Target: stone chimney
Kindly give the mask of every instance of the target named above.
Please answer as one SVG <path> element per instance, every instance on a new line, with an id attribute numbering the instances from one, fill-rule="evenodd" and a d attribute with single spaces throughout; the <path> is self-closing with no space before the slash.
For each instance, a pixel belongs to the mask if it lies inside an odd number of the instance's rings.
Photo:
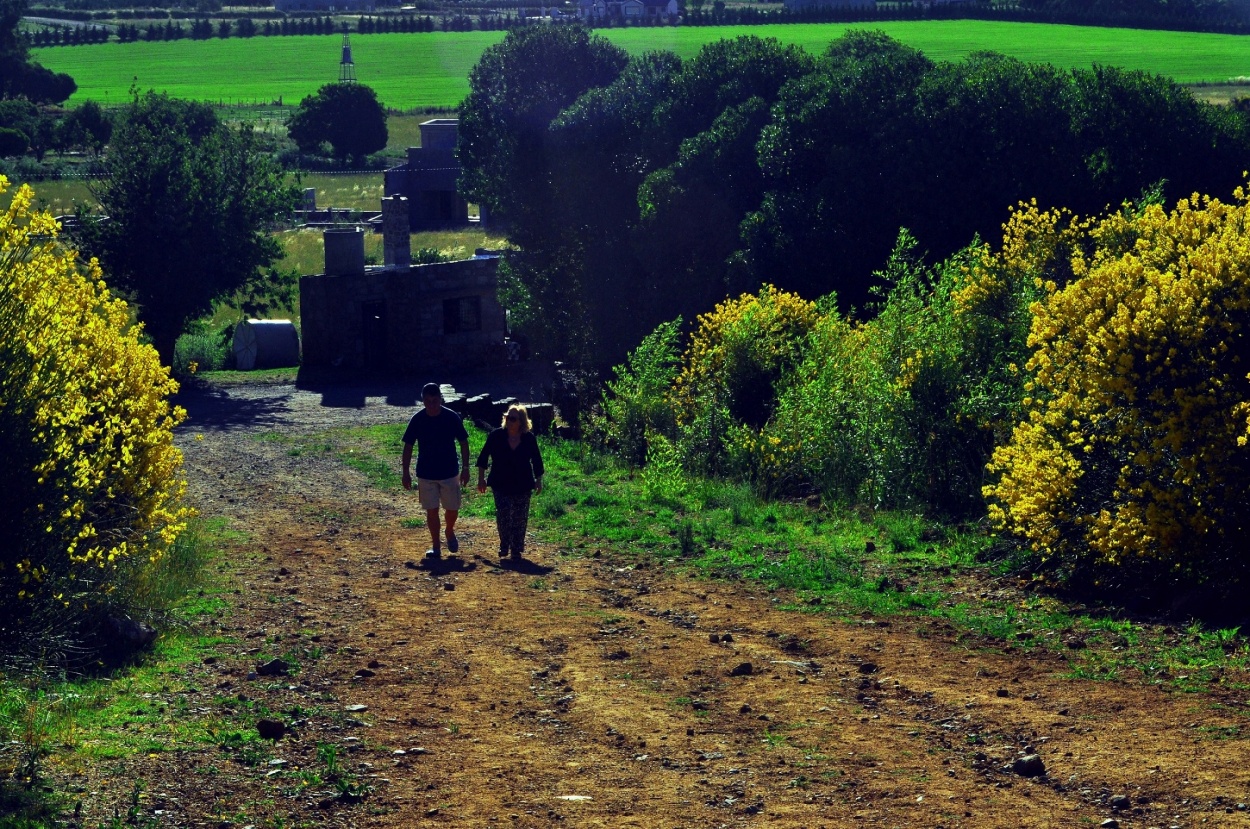
<path id="1" fill-rule="evenodd" d="M 411 252 L 408 199 L 400 194 L 382 197 L 383 264 L 388 268 L 405 268 L 411 266 Z"/>

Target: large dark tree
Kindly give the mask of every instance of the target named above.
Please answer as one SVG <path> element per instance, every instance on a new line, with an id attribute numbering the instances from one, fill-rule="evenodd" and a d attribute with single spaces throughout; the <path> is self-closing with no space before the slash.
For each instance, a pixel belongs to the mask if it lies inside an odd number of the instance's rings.
<path id="1" fill-rule="evenodd" d="M 288 133 L 303 153 L 320 154 L 324 144 L 329 144 L 333 155 L 340 160 L 351 158 L 356 163 L 368 155 L 386 148 L 388 137 L 385 110 L 371 87 L 357 83 L 335 83 L 322 86 L 316 94 L 304 98 L 288 123 Z"/>
<path id="2" fill-rule="evenodd" d="M 494 219 L 508 223 L 515 243 L 527 248 L 530 232 L 542 236 L 549 225 L 551 202 L 549 164 L 547 132 L 554 118 L 586 91 L 612 83 L 629 61 L 625 51 L 577 26 L 530 26 L 510 31 L 502 42 L 487 49 L 470 74 L 470 93 L 460 107 L 458 154 L 462 169 L 460 190 L 472 201 L 486 206 Z"/>
<path id="3" fill-rule="evenodd" d="M 624 70 L 583 31 L 533 27 L 490 49 L 476 69 L 461 121 L 465 188 L 473 199 L 505 215 L 516 247 L 506 270 L 514 314 L 561 356 L 583 356 L 602 364 L 616 362 L 652 327 L 679 314 L 690 321 L 724 298 L 767 282 L 812 298 L 836 291 L 841 307 L 870 312 L 871 289 L 904 227 L 932 257 L 946 257 L 978 237 L 994 239 L 1012 204 L 1029 199 L 1087 214 L 1134 198 L 1166 179 L 1165 197 L 1232 190 L 1250 158 L 1250 129 L 1242 113 L 1197 102 L 1169 79 L 1103 68 L 1067 71 L 987 53 L 940 64 L 878 32 L 851 31 L 817 58 L 769 40 L 747 37 L 713 44 L 688 62 L 654 54 L 633 60 Z"/>
<path id="4" fill-rule="evenodd" d="M 561 221 L 575 209 L 572 202 L 560 202 L 552 178 L 565 159 L 553 152 L 548 128 L 559 113 L 588 91 L 611 83 L 629 63 L 625 51 L 576 26 L 531 26 L 509 32 L 501 43 L 488 48 L 470 75 L 470 94 L 461 105 L 458 150 L 462 170 L 459 190 L 470 200 L 484 206 L 493 221 L 505 223 L 516 249 L 507 255 L 504 290 L 515 319 L 526 320 L 532 346 L 549 355 L 586 357 L 594 339 L 587 300 L 584 247 L 603 241 L 582 235 L 577 225 Z"/>
<path id="5" fill-rule="evenodd" d="M 296 206 L 298 192 L 268 156 L 258 151 L 250 130 L 235 131 L 220 122 L 211 107 L 150 92 L 135 99 L 119 116 L 103 161 L 107 176 L 91 189 L 108 220 L 83 222 L 79 247 L 99 258 L 109 284 L 137 302 L 139 315 L 165 363 L 172 360 L 174 344 L 186 322 L 210 310 L 215 299 L 266 278 L 264 271 L 281 257 L 280 247 L 266 229 Z"/>
<path id="6" fill-rule="evenodd" d="M 27 9 L 27 0 L 0 0 L 0 99 L 23 97 L 35 103 L 59 103 L 64 101 L 77 90 L 76 84 L 68 74 L 55 73 L 29 60 L 25 42 L 18 31 L 18 24 Z"/>

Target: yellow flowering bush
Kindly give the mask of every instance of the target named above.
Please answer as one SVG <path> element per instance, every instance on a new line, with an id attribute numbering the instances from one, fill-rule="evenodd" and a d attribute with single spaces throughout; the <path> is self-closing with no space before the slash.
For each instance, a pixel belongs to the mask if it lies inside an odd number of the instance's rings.
<path id="1" fill-rule="evenodd" d="M 755 295 L 747 294 L 718 304 L 714 310 L 699 317 L 674 385 L 673 399 L 690 465 L 704 472 L 716 473 L 724 471 L 749 476 L 753 460 L 750 447 L 742 442 L 766 424 L 786 376 L 803 360 L 809 333 L 820 317 L 815 304 L 767 284 Z M 724 468 L 725 458 L 736 459 L 731 469 Z"/>
<path id="2" fill-rule="evenodd" d="M 1245 191 L 1239 187 L 1232 205 L 1194 194 L 1169 212 L 1156 205 L 1124 209 L 1098 221 L 1051 223 L 1043 213 L 1017 213 L 998 261 L 1006 267 L 1022 245 L 1047 252 L 1021 267 L 1032 271 L 1042 297 L 1033 306 L 1023 416 L 1008 441 L 994 452 L 990 470 L 998 479 L 985 488 L 993 521 L 1001 528 L 1020 537 L 1046 559 L 1068 569 L 1113 566 L 1209 575 L 1238 567 L 1231 549 L 1247 518 L 1245 486 L 1250 470 L 1250 380 L 1246 337 L 1250 330 L 1250 214 Z M 1055 267 L 1072 275 L 1066 286 L 1047 275 Z"/>
<path id="3" fill-rule="evenodd" d="M 180 475 L 181 455 L 173 444 L 172 430 L 186 415 L 166 400 L 178 388 L 152 347 L 142 344 L 127 305 L 110 294 L 94 261 L 86 264 L 56 240 L 57 225 L 49 214 L 31 211 L 33 192 L 23 185 L 0 218 L 0 457 L 5 458 L 4 495 L 0 502 L 0 622 L 15 623 L 35 608 L 60 607 L 75 613 L 109 604 L 111 593 L 160 557 L 184 528 L 190 512 L 181 504 L 186 484 Z M 8 181 L 0 175 L 0 193 L 8 189 Z"/>

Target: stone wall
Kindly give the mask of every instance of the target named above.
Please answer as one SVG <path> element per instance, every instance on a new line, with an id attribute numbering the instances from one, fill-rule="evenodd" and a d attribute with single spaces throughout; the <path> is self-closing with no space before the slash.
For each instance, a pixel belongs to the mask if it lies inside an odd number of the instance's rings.
<path id="1" fill-rule="evenodd" d="M 368 268 L 364 274 L 344 276 L 309 275 L 300 279 L 300 301 L 305 366 L 359 369 L 367 373 L 382 372 L 401 375 L 432 371 L 471 370 L 504 363 L 505 359 L 506 318 L 496 296 L 498 258 L 491 255 L 454 262 L 396 268 Z"/>

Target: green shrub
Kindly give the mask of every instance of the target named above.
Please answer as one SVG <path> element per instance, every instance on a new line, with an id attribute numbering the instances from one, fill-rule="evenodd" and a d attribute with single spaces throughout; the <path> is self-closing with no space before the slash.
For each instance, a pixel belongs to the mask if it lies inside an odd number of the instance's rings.
<path id="1" fill-rule="evenodd" d="M 173 369 L 176 374 L 185 376 L 200 371 L 217 371 L 227 368 L 232 357 L 230 339 L 234 327 L 215 333 L 210 331 L 205 324 L 197 322 L 178 338 L 175 345 Z"/>
<path id="2" fill-rule="evenodd" d="M 615 380 L 607 382 L 600 409 L 589 418 L 588 437 L 629 464 L 639 468 L 647 462 L 650 436 L 657 435 L 675 437 L 675 420 L 671 399 L 673 383 L 677 374 L 681 317 L 673 321 L 661 324 L 630 353 L 625 364 L 614 367 Z"/>

